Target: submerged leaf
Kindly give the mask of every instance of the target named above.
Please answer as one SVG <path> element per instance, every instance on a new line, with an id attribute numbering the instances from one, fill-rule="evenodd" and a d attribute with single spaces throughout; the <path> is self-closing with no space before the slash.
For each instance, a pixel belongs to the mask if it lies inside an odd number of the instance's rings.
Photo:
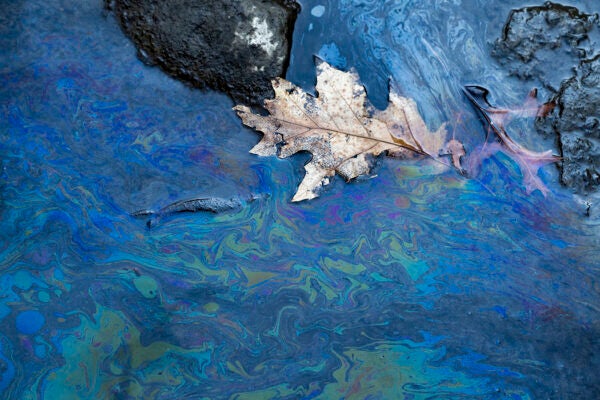
<path id="1" fill-rule="evenodd" d="M 553 105 L 547 104 L 540 106 L 534 105 L 536 92 L 531 92 L 523 107 L 513 110 L 501 109 L 491 106 L 487 98 L 489 91 L 481 86 L 465 86 L 465 93 L 500 140 L 502 146 L 486 144 L 479 152 L 473 152 L 469 164 L 472 173 L 484 158 L 488 157 L 496 152 L 501 151 L 509 156 L 518 164 L 523 176 L 526 192 L 530 193 L 537 189 L 545 196 L 548 190 L 538 175 L 539 168 L 547 164 L 560 161 L 560 157 L 552 154 L 551 150 L 540 152 L 535 152 L 525 148 L 509 136 L 505 129 L 505 125 L 516 115 L 523 115 L 531 117 L 540 116 L 549 111 Z"/>
<path id="2" fill-rule="evenodd" d="M 306 174 L 292 201 L 308 200 L 318 196 L 317 192 L 336 172 L 347 180 L 370 173 L 371 158 L 385 152 L 395 156 L 415 155 L 438 159 L 446 141 L 446 130 L 444 124 L 435 132 L 429 131 L 419 113 L 415 101 L 391 92 L 387 109 L 382 111 L 375 109 L 367 103 L 366 91 L 360 83 L 356 71 L 344 72 L 336 69 L 323 61 L 317 65 L 317 97 L 310 95 L 286 80 L 278 78 L 272 82 L 276 98 L 265 101 L 264 107 L 270 114 L 265 116 L 253 113 L 248 107 L 239 105 L 234 107 L 244 124 L 262 132 L 264 137 L 250 152 L 263 156 L 274 155 L 284 158 L 301 151 L 312 152 L 312 159 L 305 166 Z"/>
<path id="3" fill-rule="evenodd" d="M 465 156 L 466 154 L 463 144 L 459 141 L 455 139 L 451 139 L 444 147 L 441 154 L 447 155 L 451 155 L 453 164 L 456 169 L 463 172 L 463 168 L 461 164 L 461 158 Z"/>

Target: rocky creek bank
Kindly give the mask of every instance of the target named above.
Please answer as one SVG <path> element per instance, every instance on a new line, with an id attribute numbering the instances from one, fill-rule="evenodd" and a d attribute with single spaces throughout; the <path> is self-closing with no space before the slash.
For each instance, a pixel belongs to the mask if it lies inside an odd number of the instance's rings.
<path id="1" fill-rule="evenodd" d="M 586 194 L 597 190 L 600 184 L 600 57 L 598 46 L 600 41 L 600 27 L 598 14 L 587 14 L 574 7 L 548 2 L 541 5 L 513 10 L 507 20 L 502 35 L 495 43 L 492 54 L 515 76 L 521 79 L 540 82 L 553 95 L 547 101 L 557 105 L 548 116 L 536 120 L 536 130 L 547 137 L 551 135 L 556 137 L 562 158 L 560 167 L 562 183 L 580 194 Z"/>
<path id="2" fill-rule="evenodd" d="M 235 102 L 249 104 L 261 104 L 263 99 L 274 96 L 269 80 L 277 76 L 284 76 L 289 62 L 292 31 L 300 6 L 292 0 L 183 0 L 174 1 L 152 0 L 105 0 L 106 9 L 113 12 L 125 34 L 132 40 L 138 50 L 139 59 L 150 65 L 157 65 L 168 74 L 198 88 L 208 88 L 226 92 Z"/>

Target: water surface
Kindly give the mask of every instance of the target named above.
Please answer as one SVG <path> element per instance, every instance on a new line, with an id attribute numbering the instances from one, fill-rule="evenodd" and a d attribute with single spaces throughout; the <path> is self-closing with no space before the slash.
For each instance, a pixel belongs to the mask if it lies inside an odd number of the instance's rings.
<path id="1" fill-rule="evenodd" d="M 585 205 L 557 183 L 559 175 L 553 166 L 544 167 L 540 175 L 550 190 L 546 198 L 538 191 L 527 195 L 517 164 L 500 154 L 485 160 L 476 179 L 467 179 L 452 171 L 440 173 L 434 163 L 381 159 L 374 178 L 347 184 L 337 179 L 318 200 L 291 204 L 307 155 L 281 160 L 247 154 L 259 136 L 242 126 L 224 95 L 190 89 L 137 61 L 134 50 L 111 17 L 104 17 L 99 2 L 4 0 L 0 37 L 0 161 L 0 390 L 7 399 L 178 399 L 182 398 L 281 399 L 459 399 L 595 398 L 599 392 L 600 344 L 600 229 L 596 214 L 584 217 Z M 297 23 L 288 79 L 309 90 L 315 84 L 313 54 L 344 69 L 357 68 L 375 106 L 385 107 L 389 78 L 396 89 L 416 100 L 430 128 L 445 122 L 470 151 L 485 141 L 485 130 L 460 90 L 465 83 L 479 83 L 490 88 L 497 103 L 517 104 L 535 83 L 513 79 L 490 55 L 490 45 L 498 36 L 510 9 L 525 5 L 518 1 L 347 1 L 305 1 Z M 266 196 L 229 213 L 173 216 L 151 229 L 128 213 L 140 208 L 159 208 L 173 201 L 198 196 L 243 197 L 255 194 Z M 524 121 L 517 138 L 537 151 L 549 148 Z M 586 12 L 598 11 L 591 0 L 576 3 Z"/>

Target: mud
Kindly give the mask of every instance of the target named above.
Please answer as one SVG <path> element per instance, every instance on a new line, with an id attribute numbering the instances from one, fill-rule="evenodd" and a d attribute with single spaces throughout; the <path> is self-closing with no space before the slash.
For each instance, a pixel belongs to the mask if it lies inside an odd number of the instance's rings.
<path id="1" fill-rule="evenodd" d="M 561 171 L 561 182 L 582 195 L 597 190 L 600 184 L 600 54 L 592 59 L 582 61 L 578 68 L 575 76 L 564 82 L 554 100 L 559 107 L 549 117 L 536 120 L 536 126 L 539 131 L 545 134 L 551 132 L 557 135 L 563 159 Z"/>
<path id="2" fill-rule="evenodd" d="M 598 24 L 598 15 L 584 13 L 574 7 L 548 2 L 540 6 L 532 6 L 514 10 L 510 13 L 504 26 L 502 36 L 495 42 L 492 52 L 493 56 L 514 75 L 522 79 L 531 80 L 539 80 L 541 84 L 555 92 L 562 80 L 571 77 L 573 68 L 582 60 L 595 53 L 594 44 L 591 36 Z"/>
<path id="3" fill-rule="evenodd" d="M 600 115 L 600 54 L 596 48 L 600 37 L 598 15 L 585 13 L 574 7 L 547 2 L 542 5 L 513 10 L 507 19 L 502 36 L 494 45 L 492 53 L 511 74 L 521 79 L 532 81 L 532 85 L 542 85 L 551 95 L 547 102 L 553 102 L 558 106 L 550 115 L 536 120 L 536 130 L 546 137 L 555 135 L 562 158 L 560 165 L 562 183 L 581 195 L 596 191 L 600 185 L 600 124 L 598 119 Z"/>

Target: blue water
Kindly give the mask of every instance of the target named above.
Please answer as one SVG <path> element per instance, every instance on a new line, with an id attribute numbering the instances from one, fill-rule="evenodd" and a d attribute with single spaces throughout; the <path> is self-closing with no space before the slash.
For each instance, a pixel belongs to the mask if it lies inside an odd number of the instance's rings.
<path id="1" fill-rule="evenodd" d="M 559 186 L 557 169 L 550 165 L 539 172 L 550 193 L 526 193 L 517 164 L 502 153 L 483 161 L 479 175 L 470 180 L 451 171 L 440 174 L 432 163 L 381 159 L 375 177 L 347 184 L 337 178 L 316 201 L 289 203 L 303 172 L 306 154 L 282 160 L 247 153 L 259 138 L 236 118 L 231 100 L 221 94 L 193 90 L 136 60 L 134 49 L 111 17 L 103 14 L 100 1 L 3 0 L 0 15 L 0 289 L 0 391 L 6 399 L 177 399 L 185 398 L 276 399 L 477 399 L 598 398 L 600 361 L 600 224 L 595 207 L 587 218 L 585 202 Z M 342 69 L 357 68 L 375 106 L 384 108 L 389 77 L 404 94 L 415 98 L 429 126 L 437 128 L 445 120 L 470 151 L 485 141 L 485 130 L 459 89 L 468 82 L 487 85 L 501 105 L 518 104 L 533 84 L 512 79 L 489 55 L 490 42 L 497 37 L 509 10 L 520 2 L 433 2 L 426 4 L 346 0 L 337 3 L 305 1 L 296 28 L 288 79 L 310 90 L 315 81 L 313 59 L 316 54 Z M 261 195 L 261 199 L 225 214 L 188 214 L 164 219 L 151 229 L 128 213 L 141 208 L 158 208 L 177 200 L 204 195 L 225 197 Z M 550 148 L 525 127 L 517 137 L 535 150 Z M 592 2 L 580 2 L 582 9 L 593 12 Z"/>

